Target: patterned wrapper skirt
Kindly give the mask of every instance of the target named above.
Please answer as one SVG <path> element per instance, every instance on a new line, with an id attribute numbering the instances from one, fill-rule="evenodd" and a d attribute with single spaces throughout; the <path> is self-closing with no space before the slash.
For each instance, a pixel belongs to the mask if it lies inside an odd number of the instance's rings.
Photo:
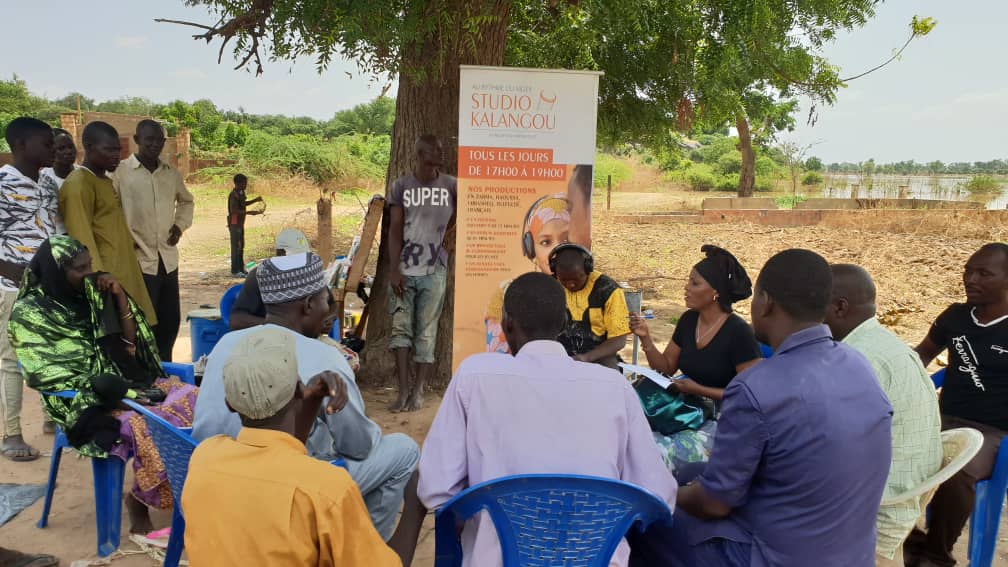
<path id="1" fill-rule="evenodd" d="M 667 436 L 657 432 L 652 432 L 667 467 L 681 486 L 699 476 L 708 461 L 713 444 L 717 426 L 717 421 L 712 419 L 705 422 L 696 430 L 684 430 Z"/>
<path id="2" fill-rule="evenodd" d="M 133 456 L 134 482 L 132 493 L 138 500 L 151 507 L 162 509 L 172 508 L 172 497 L 165 468 L 146 426 L 145 420 L 135 411 L 118 411 L 114 415 L 120 424 L 120 441 L 109 454 L 126 461 Z M 148 407 L 151 411 L 177 427 L 192 427 L 195 405 L 198 392 L 197 387 L 181 382 L 175 376 L 168 379 L 158 379 L 153 385 L 166 393 L 166 399 L 158 405 Z"/>

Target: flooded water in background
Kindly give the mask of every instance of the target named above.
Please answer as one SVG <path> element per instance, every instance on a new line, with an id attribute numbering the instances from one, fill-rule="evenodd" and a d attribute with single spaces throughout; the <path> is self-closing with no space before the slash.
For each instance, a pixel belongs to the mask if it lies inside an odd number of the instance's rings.
<path id="1" fill-rule="evenodd" d="M 917 176 L 877 175 L 863 179 L 857 175 L 832 174 L 825 176 L 821 192 L 823 197 L 836 198 L 851 198 L 852 186 L 858 185 L 857 197 L 862 198 L 911 198 L 959 201 L 971 201 L 984 203 L 987 209 L 1008 209 L 1008 187 L 1002 179 L 1002 192 L 979 195 L 972 195 L 962 186 L 970 180 L 970 175 L 960 176 L 945 175 L 939 176 Z"/>

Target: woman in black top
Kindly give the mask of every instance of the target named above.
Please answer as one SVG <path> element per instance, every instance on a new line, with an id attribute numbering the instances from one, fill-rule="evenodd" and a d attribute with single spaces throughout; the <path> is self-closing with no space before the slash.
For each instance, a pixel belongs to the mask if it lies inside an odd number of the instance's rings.
<path id="1" fill-rule="evenodd" d="M 751 296 L 751 282 L 744 269 L 731 253 L 712 245 L 705 245 L 700 249 L 708 255 L 691 270 L 685 290 L 685 304 L 688 309 L 678 321 L 672 339 L 663 351 L 659 350 L 651 338 L 647 324 L 638 314 L 631 314 L 631 329 L 640 339 L 650 367 L 669 376 L 681 372 L 689 377 L 674 381 L 672 387 L 682 393 L 706 397 L 718 401 L 722 399 L 724 390 L 735 375 L 757 362 L 762 357 L 751 326 L 732 311 L 731 304 Z"/>
<path id="2" fill-rule="evenodd" d="M 688 309 L 678 321 L 672 339 L 663 351 L 658 349 L 651 338 L 647 325 L 639 314 L 631 314 L 631 329 L 641 340 L 649 365 L 656 370 L 670 376 L 680 371 L 690 377 L 673 381 L 669 389 L 682 394 L 710 399 L 718 406 L 727 385 L 737 374 L 755 363 L 762 357 L 751 326 L 732 311 L 731 304 L 751 296 L 751 282 L 743 267 L 731 253 L 712 245 L 704 245 L 701 249 L 707 256 L 691 270 L 685 290 L 685 302 Z M 684 484 L 699 475 L 708 459 L 717 423 L 711 419 L 695 430 L 684 430 L 670 436 L 654 433 L 666 464 L 680 483 Z"/>

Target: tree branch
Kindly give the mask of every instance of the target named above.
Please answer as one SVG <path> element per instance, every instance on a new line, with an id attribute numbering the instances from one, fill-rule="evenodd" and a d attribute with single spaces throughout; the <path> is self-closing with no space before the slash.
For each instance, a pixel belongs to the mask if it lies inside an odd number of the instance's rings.
<path id="1" fill-rule="evenodd" d="M 261 37 L 265 34 L 265 24 L 271 13 L 273 6 L 273 0 L 255 0 L 249 10 L 226 21 L 223 17 L 214 27 L 192 22 L 159 18 L 154 21 L 161 23 L 169 23 L 194 27 L 205 30 L 203 34 L 196 34 L 192 37 L 197 40 L 205 40 L 209 45 L 217 36 L 223 40 L 218 55 L 218 64 L 222 61 L 223 52 L 229 41 L 236 36 L 246 35 L 251 38 L 251 44 L 235 69 L 239 69 L 245 66 L 254 58 L 256 65 L 256 76 L 261 75 L 263 71 L 259 42 Z"/>
<path id="2" fill-rule="evenodd" d="M 913 31 L 908 39 L 903 45 L 894 55 L 884 62 L 866 71 L 851 77 L 840 79 L 843 83 L 863 77 L 882 68 L 898 58 L 911 42 L 917 35 L 916 31 Z"/>
<path id="3" fill-rule="evenodd" d="M 207 30 L 213 30 L 216 28 L 209 26 L 205 25 L 187 21 L 176 20 L 172 19 L 156 18 L 153 20 L 158 23 L 169 23 L 188 26 L 195 27 Z"/>

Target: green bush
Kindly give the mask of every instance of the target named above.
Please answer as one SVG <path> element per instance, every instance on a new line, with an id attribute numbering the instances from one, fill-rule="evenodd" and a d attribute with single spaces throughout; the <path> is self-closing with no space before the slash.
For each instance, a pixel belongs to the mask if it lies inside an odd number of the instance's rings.
<path id="1" fill-rule="evenodd" d="M 739 183 L 739 177 L 736 173 L 735 175 L 724 175 L 718 178 L 715 185 L 716 190 L 721 191 L 733 192 L 737 191 Z"/>
<path id="2" fill-rule="evenodd" d="M 626 161 L 610 154 L 598 152 L 595 157 L 595 162 L 593 172 L 593 182 L 595 187 L 604 188 L 606 187 L 608 175 L 611 175 L 614 188 L 633 177 L 633 171 Z"/>
<path id="3" fill-rule="evenodd" d="M 763 178 L 757 178 L 755 182 L 754 189 L 755 192 L 772 192 L 774 189 L 774 184 L 771 180 Z"/>
<path id="4" fill-rule="evenodd" d="M 319 183 L 335 180 L 383 179 L 386 172 L 390 148 L 390 138 L 386 135 L 368 135 L 360 134 L 341 136 L 328 141 L 309 135 L 277 136 L 258 131 L 251 131 L 244 145 L 240 149 L 239 154 L 243 167 L 254 173 L 262 174 L 271 172 L 284 171 L 294 174 L 302 174 Z"/>
<path id="5" fill-rule="evenodd" d="M 969 181 L 963 184 L 963 188 L 969 192 L 978 194 L 995 193 L 999 193 L 1002 189 L 1001 183 L 996 179 L 989 175 L 974 175 Z"/>
<path id="6" fill-rule="evenodd" d="M 823 176 L 818 173 L 813 171 L 809 171 L 803 176 L 801 180 L 801 184 L 807 186 L 818 185 L 823 182 Z"/>
<path id="7" fill-rule="evenodd" d="M 720 156 L 717 161 L 715 167 L 720 173 L 725 175 L 730 174 L 737 174 L 741 171 L 742 163 L 742 158 L 740 153 L 736 152 L 729 152 Z"/>
<path id="8" fill-rule="evenodd" d="M 764 155 L 761 155 L 756 158 L 755 165 L 755 172 L 757 176 L 761 176 L 769 177 L 779 172 L 780 167 L 774 160 L 769 157 Z"/>
<path id="9" fill-rule="evenodd" d="M 686 180 L 692 191 L 711 191 L 715 186 L 717 181 L 714 175 L 707 171 L 697 168 L 697 169 L 686 172 Z"/>
<path id="10" fill-rule="evenodd" d="M 737 138 L 733 137 L 717 137 L 708 145 L 704 145 L 698 149 L 703 162 L 709 164 L 714 164 L 723 156 L 732 154 L 739 155 L 739 161 L 741 164 L 741 157 L 737 145 Z"/>

